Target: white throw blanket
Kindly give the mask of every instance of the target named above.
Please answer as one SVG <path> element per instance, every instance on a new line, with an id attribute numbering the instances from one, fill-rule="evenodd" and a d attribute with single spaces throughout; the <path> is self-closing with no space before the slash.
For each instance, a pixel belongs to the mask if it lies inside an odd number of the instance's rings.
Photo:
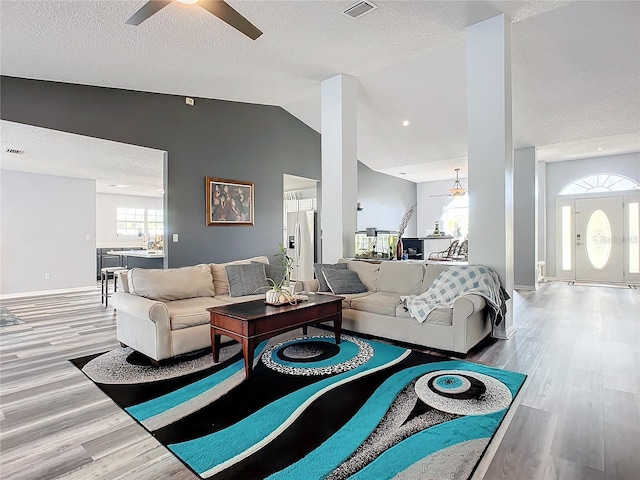
<path id="1" fill-rule="evenodd" d="M 421 295 L 404 296 L 400 297 L 412 317 L 417 319 L 421 324 L 425 321 L 430 312 L 439 307 L 452 307 L 456 299 L 466 294 L 475 294 L 483 297 L 493 312 L 493 321 L 496 326 L 501 322 L 505 307 L 505 302 L 501 292 L 499 277 L 495 272 L 486 266 L 478 265 L 468 266 L 452 266 L 441 272 L 428 289 Z"/>

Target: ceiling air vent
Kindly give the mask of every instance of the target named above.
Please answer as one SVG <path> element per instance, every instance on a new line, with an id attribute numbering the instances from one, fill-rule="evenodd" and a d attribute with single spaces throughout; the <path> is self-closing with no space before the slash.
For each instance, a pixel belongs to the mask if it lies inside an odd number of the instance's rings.
<path id="1" fill-rule="evenodd" d="M 6 151 L 6 153 L 15 154 L 23 154 L 26 152 L 23 150 L 15 149 L 11 148 L 7 148 Z"/>
<path id="2" fill-rule="evenodd" d="M 347 16 L 354 19 L 358 18 L 378 7 L 372 3 L 368 1 L 360 1 L 346 9 L 342 13 Z"/>

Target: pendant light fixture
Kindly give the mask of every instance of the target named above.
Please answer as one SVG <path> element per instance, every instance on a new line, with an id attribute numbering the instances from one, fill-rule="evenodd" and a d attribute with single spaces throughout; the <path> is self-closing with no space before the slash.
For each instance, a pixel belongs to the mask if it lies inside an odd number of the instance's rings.
<path id="1" fill-rule="evenodd" d="M 451 195 L 455 198 L 457 198 L 461 197 L 465 195 L 465 190 L 461 185 L 459 179 L 459 168 L 455 168 L 456 175 L 456 179 L 453 187 L 449 191 Z"/>

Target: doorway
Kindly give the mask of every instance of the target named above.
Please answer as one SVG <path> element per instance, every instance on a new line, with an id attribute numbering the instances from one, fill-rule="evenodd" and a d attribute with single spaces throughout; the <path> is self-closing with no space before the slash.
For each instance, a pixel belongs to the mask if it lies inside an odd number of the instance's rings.
<path id="1" fill-rule="evenodd" d="M 308 280 L 313 279 L 313 264 L 317 262 L 318 256 L 318 233 L 319 229 L 317 209 L 317 180 L 285 174 L 283 174 L 283 244 L 289 257 L 293 258 L 291 280 Z"/>
<path id="2" fill-rule="evenodd" d="M 615 283 L 622 283 L 624 278 L 623 225 L 623 197 L 611 197 L 607 198 L 575 198 L 575 254 L 576 258 L 575 271 L 576 281 Z"/>
<path id="3" fill-rule="evenodd" d="M 640 284 L 640 194 L 633 192 L 627 192 L 619 194 L 577 195 L 569 197 L 558 197 L 556 202 L 558 267 L 557 278 L 565 280 L 583 282 Z"/>

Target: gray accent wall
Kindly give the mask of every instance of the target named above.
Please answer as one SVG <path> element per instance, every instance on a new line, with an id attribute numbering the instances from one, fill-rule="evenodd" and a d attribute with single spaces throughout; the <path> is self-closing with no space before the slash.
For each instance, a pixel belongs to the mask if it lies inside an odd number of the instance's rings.
<path id="1" fill-rule="evenodd" d="M 556 223 L 556 198 L 559 192 L 568 184 L 585 176 L 593 174 L 614 174 L 626 176 L 640 183 L 640 152 L 626 154 L 558 162 L 549 162 L 546 166 L 546 227 L 547 231 L 546 254 L 546 275 L 553 278 L 557 277 L 556 266 L 556 238 L 557 232 Z"/>
<path id="2" fill-rule="evenodd" d="M 221 262 L 258 255 L 273 256 L 278 250 L 278 243 L 282 241 L 282 198 L 284 173 L 321 181 L 321 143 L 319 134 L 279 107 L 197 98 L 193 107 L 186 105 L 182 96 L 160 94 L 1 76 L 0 81 L 0 117 L 5 120 L 166 151 L 165 182 L 165 207 L 167 266 L 175 267 L 206 262 Z M 396 229 L 406 208 L 416 202 L 416 184 L 377 172 L 358 162 L 358 200 L 366 207 L 358 216 L 358 229 L 374 226 L 380 229 Z M 206 227 L 205 219 L 205 180 L 209 176 L 255 182 L 255 226 Z M 405 236 L 416 236 L 416 214 L 405 231 Z M 172 242 L 173 233 L 179 234 L 179 243 Z M 320 193 L 318 200 L 322 215 Z"/>
<path id="3" fill-rule="evenodd" d="M 271 256 L 276 253 L 282 238 L 282 207 L 283 173 L 320 180 L 321 168 L 320 135 L 279 107 L 195 98 L 195 106 L 186 106 L 184 97 L 179 96 L 34 80 L 2 76 L 0 80 L 1 117 L 5 120 L 109 140 L 148 147 L 166 151 L 168 157 L 165 186 L 168 266 L 174 267 L 207 262 L 219 262 L 259 255 Z M 255 182 L 255 226 L 207 227 L 205 221 L 205 180 L 209 176 Z M 171 242 L 173 233 L 179 233 L 179 243 Z"/>
<path id="4" fill-rule="evenodd" d="M 417 185 L 413 182 L 401 179 L 377 172 L 358 161 L 358 196 L 357 201 L 361 203 L 363 210 L 357 213 L 357 227 L 359 231 L 371 227 L 375 227 L 379 230 L 397 230 L 401 219 L 407 208 L 417 202 Z M 417 212 L 414 212 L 403 237 L 417 237 Z"/>
<path id="5" fill-rule="evenodd" d="M 514 150 L 514 179 L 513 197 L 514 207 L 514 286 L 519 289 L 538 290 L 537 274 L 538 226 L 537 182 L 538 177 L 535 147 L 530 147 Z"/>

